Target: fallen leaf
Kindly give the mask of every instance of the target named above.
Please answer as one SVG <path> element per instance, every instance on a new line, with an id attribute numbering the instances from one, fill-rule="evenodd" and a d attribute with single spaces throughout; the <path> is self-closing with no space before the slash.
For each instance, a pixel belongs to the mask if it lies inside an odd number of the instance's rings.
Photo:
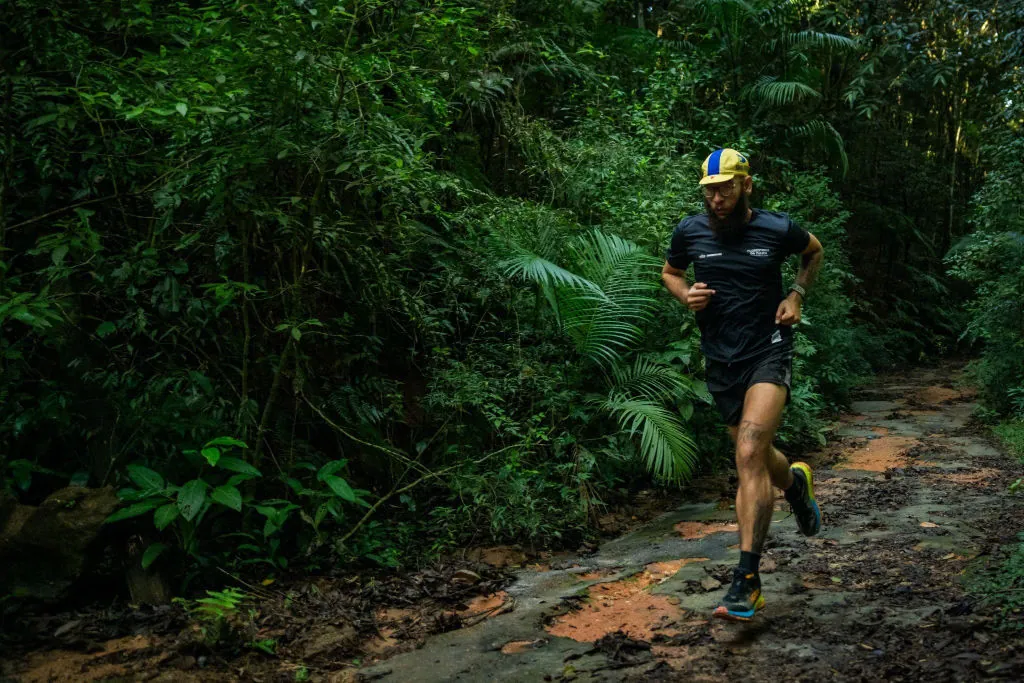
<path id="1" fill-rule="evenodd" d="M 479 582 L 481 579 L 480 575 L 468 569 L 460 569 L 453 574 L 452 581 L 456 583 L 466 583 L 473 584 Z"/>
<path id="2" fill-rule="evenodd" d="M 922 522 L 921 521 L 920 526 L 924 528 L 935 528 L 939 527 L 939 525 L 932 522 L 925 521 L 927 522 Z"/>

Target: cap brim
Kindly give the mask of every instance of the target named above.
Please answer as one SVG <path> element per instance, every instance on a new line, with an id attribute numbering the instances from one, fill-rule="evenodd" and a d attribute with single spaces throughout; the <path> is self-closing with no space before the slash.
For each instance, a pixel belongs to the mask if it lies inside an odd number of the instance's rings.
<path id="1" fill-rule="evenodd" d="M 717 174 L 703 177 L 699 182 L 700 186 L 725 182 L 737 177 L 745 177 L 746 174 L 740 173 L 730 173 L 728 174 Z"/>

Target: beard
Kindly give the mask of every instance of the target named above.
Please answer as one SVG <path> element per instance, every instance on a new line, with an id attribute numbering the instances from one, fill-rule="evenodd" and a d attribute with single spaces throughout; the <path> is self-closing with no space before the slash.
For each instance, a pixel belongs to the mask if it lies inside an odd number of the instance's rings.
<path id="1" fill-rule="evenodd" d="M 747 219 L 750 204 L 748 195 L 741 191 L 740 196 L 731 212 L 723 218 L 719 218 L 714 212 L 709 202 L 705 198 L 705 205 L 711 230 L 717 239 L 724 243 L 735 244 L 741 240 L 746 229 Z"/>

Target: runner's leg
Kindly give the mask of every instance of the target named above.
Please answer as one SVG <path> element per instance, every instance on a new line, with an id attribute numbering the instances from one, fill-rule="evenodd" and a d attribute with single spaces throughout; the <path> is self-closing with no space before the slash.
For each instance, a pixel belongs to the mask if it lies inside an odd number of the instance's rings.
<path id="1" fill-rule="evenodd" d="M 773 485 L 777 488 L 784 491 L 792 485 L 793 477 L 787 457 L 772 444 L 771 450 L 768 456 L 767 465 L 768 471 Z M 735 447 L 739 425 L 728 427 L 730 437 Z"/>
<path id="2" fill-rule="evenodd" d="M 740 550 L 760 554 L 769 530 L 774 507 L 773 483 L 784 490 L 792 484 L 792 475 L 784 456 L 771 446 L 785 404 L 787 389 L 783 386 L 767 383 L 757 383 L 748 388 L 745 396 L 743 414 L 735 435 L 735 454 L 739 483 L 736 500 L 737 519 L 740 531 Z"/>

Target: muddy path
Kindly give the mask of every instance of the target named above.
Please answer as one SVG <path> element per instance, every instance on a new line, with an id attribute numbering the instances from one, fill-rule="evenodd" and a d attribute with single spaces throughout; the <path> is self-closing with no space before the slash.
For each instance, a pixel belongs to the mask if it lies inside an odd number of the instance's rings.
<path id="1" fill-rule="evenodd" d="M 1024 529 L 1024 505 L 1006 489 L 1020 474 L 1020 466 L 995 448 L 982 427 L 971 426 L 973 399 L 948 369 L 931 369 L 880 380 L 861 392 L 829 448 L 811 458 L 825 521 L 821 534 L 811 540 L 798 535 L 793 518 L 780 497 L 762 567 L 766 609 L 750 624 L 711 622 L 709 617 L 739 556 L 730 500 L 682 507 L 558 570 L 523 570 L 501 596 L 501 613 L 474 626 L 430 638 L 420 648 L 359 670 L 357 679 L 387 681 L 599 681 L 804 680 L 1024 680 L 1024 637 L 1001 628 L 997 608 L 965 594 L 964 572 Z"/>

